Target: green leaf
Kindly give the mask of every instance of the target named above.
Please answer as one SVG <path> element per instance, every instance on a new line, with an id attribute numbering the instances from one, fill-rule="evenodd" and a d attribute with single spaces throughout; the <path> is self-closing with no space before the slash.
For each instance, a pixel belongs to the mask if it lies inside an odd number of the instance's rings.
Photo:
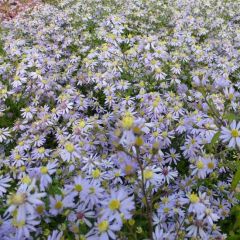
<path id="1" fill-rule="evenodd" d="M 223 119 L 230 120 L 228 121 L 239 120 L 240 119 L 240 115 L 237 115 L 233 113 L 228 113 L 223 115 Z"/>
<path id="2" fill-rule="evenodd" d="M 215 134 L 212 139 L 210 145 L 210 146 L 214 146 L 214 145 L 218 140 L 220 136 L 221 132 L 219 131 L 216 133 Z"/>
<path id="3" fill-rule="evenodd" d="M 233 190 L 234 189 L 237 187 L 237 186 L 240 180 L 240 164 L 238 164 L 238 168 L 233 178 L 231 186 Z"/>

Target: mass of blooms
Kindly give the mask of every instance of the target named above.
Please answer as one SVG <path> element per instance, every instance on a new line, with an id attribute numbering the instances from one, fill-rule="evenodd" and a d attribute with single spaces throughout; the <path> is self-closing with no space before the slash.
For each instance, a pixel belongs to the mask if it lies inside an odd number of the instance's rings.
<path id="1" fill-rule="evenodd" d="M 0 73 L 0 240 L 7 240 L 128 240 L 148 239 L 153 240 L 220 240 L 228 238 L 220 223 L 230 216 L 231 209 L 239 203 L 239 183 L 232 184 L 240 159 L 240 29 L 239 0 L 226 1 L 220 0 L 62 0 L 56 5 L 42 4 L 29 13 L 9 21 L 2 22 L 1 30 Z"/>

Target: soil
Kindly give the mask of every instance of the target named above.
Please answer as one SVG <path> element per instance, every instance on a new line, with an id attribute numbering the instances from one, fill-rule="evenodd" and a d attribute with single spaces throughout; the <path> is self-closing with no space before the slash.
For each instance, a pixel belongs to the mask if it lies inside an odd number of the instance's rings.
<path id="1" fill-rule="evenodd" d="M 16 17 L 18 14 L 23 12 L 34 7 L 38 4 L 41 3 L 41 0 L 0 0 L 0 21 L 6 20 L 10 20 Z"/>

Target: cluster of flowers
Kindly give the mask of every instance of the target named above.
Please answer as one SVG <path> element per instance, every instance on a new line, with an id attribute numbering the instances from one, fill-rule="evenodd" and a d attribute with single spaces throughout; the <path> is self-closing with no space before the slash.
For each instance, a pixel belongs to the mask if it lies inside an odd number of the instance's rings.
<path id="1" fill-rule="evenodd" d="M 221 230 L 219 223 L 228 216 L 232 205 L 237 204 L 236 189 L 230 187 L 240 148 L 240 122 L 237 114 L 240 110 L 240 49 L 240 38 L 238 10 L 239 1 L 201 0 L 114 0 L 110 1 L 90 0 L 63 0 L 58 6 L 42 5 L 27 16 L 3 24 L 4 53 L 0 62 L 0 240 L 46 239 L 50 240 L 71 239 L 91 240 L 128 239 L 178 240 L 183 239 L 225 239 L 226 235 Z"/>

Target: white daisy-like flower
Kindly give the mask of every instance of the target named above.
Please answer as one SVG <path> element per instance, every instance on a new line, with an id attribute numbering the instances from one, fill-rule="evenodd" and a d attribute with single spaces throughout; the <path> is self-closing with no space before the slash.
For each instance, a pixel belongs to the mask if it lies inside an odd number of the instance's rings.
<path id="1" fill-rule="evenodd" d="M 103 240 L 116 239 L 116 237 L 115 232 L 120 230 L 122 226 L 122 224 L 116 221 L 111 217 L 110 219 L 106 219 L 102 217 L 103 218 L 98 219 L 98 221 L 96 222 L 94 227 L 90 230 L 86 236 L 88 240 Z"/>
<path id="2" fill-rule="evenodd" d="M 230 124 L 230 129 L 225 127 L 222 127 L 222 129 L 220 137 L 224 143 L 229 142 L 228 145 L 228 147 L 233 148 L 235 148 L 237 145 L 239 149 L 240 147 L 240 122 L 237 123 L 235 120 Z"/>
<path id="3" fill-rule="evenodd" d="M 37 109 L 33 107 L 27 107 L 23 109 L 21 109 L 21 116 L 26 119 L 29 120 L 30 120 L 34 117 L 33 116 L 37 111 Z"/>
<path id="4" fill-rule="evenodd" d="M 36 190 L 37 188 L 35 184 L 34 180 L 31 185 L 24 184 L 20 185 L 16 193 L 9 196 L 8 203 L 10 205 L 5 214 L 9 213 L 13 213 L 16 209 L 17 213 L 17 221 L 25 221 L 27 214 L 33 214 L 35 210 L 35 206 L 43 203 L 40 199 L 46 195 L 45 193 L 38 193 Z M 34 189 L 35 191 L 33 192 Z"/>
<path id="5" fill-rule="evenodd" d="M 5 177 L 4 176 L 0 176 L 0 197 L 1 197 L 5 194 L 7 190 L 6 189 L 10 186 L 9 181 L 10 183 L 11 179 L 9 176 Z"/>
<path id="6" fill-rule="evenodd" d="M 104 201 L 103 202 L 103 207 L 102 216 L 107 218 L 111 216 L 117 220 L 118 222 L 122 222 L 121 217 L 123 215 L 125 219 L 130 219 L 132 215 L 131 211 L 135 209 L 133 198 L 133 196 L 129 197 L 127 192 L 122 189 L 121 189 L 117 191 L 111 191 L 110 197 Z"/>
<path id="7" fill-rule="evenodd" d="M 50 236 L 49 235 L 47 240 L 60 240 L 63 234 L 63 232 L 60 232 L 56 230 L 54 230 Z"/>
<path id="8" fill-rule="evenodd" d="M 80 158 L 80 151 L 79 147 L 73 144 L 73 143 L 69 141 L 67 142 L 66 142 L 63 149 L 61 149 L 60 154 L 62 158 L 64 161 L 68 161 L 72 160 L 73 162 L 76 158 Z"/>
<path id="9" fill-rule="evenodd" d="M 6 140 L 7 140 L 7 138 L 11 136 L 8 128 L 0 128 L 0 143 L 1 143 Z"/>
<path id="10" fill-rule="evenodd" d="M 53 161 L 55 162 L 51 162 L 46 165 L 48 166 L 43 166 L 39 168 L 40 176 L 40 187 L 41 191 L 45 190 L 45 189 L 52 181 L 52 179 L 50 175 L 51 175 L 56 172 L 57 169 L 56 168 L 58 164 L 57 165 L 57 161 Z"/>

